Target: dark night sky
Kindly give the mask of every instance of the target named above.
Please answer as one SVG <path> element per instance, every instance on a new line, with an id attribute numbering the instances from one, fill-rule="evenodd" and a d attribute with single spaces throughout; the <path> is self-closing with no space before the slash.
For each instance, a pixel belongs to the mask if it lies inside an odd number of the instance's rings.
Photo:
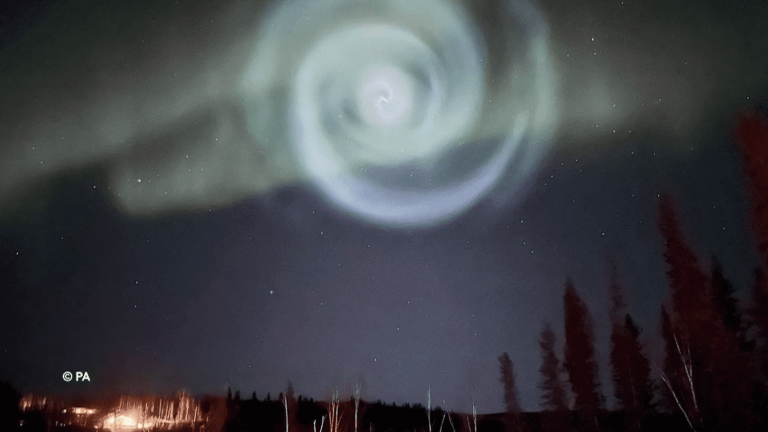
<path id="1" fill-rule="evenodd" d="M 0 209 L 0 317 L 0 378 L 25 391 L 67 395 L 96 395 L 116 391 L 167 393 L 183 387 L 198 393 L 224 393 L 228 387 L 275 397 L 291 380 L 298 393 L 321 399 L 362 381 L 364 399 L 424 404 L 428 386 L 437 405 L 462 411 L 471 410 L 473 397 L 481 413 L 504 409 L 497 357 L 506 350 L 514 362 L 523 409 L 538 410 L 539 331 L 544 320 L 551 321 L 562 344 L 562 296 L 565 279 L 570 276 L 593 314 L 604 394 L 611 395 L 608 358 L 608 260 L 617 262 L 633 315 L 645 330 L 644 336 L 655 359 L 659 307 L 667 295 L 661 240 L 655 227 L 658 195 L 667 191 L 676 197 L 685 231 L 706 265 L 715 253 L 743 299 L 758 259 L 749 228 L 749 209 L 739 157 L 731 141 L 733 123 L 740 111 L 768 101 L 768 4 L 764 1 L 543 1 L 538 3 L 548 30 L 558 115 L 551 131 L 552 147 L 522 189 L 501 180 L 489 194 L 457 217 L 428 226 L 389 227 L 363 220 L 331 205 L 290 160 L 290 147 L 249 135 L 228 98 L 242 69 L 258 35 L 265 8 L 261 2 L 135 5 L 131 2 L 44 2 L 14 11 L 0 26 Z M 91 383 L 65 383 L 60 376 L 65 371 L 89 371 Z M 257 166 L 252 164 L 247 146 L 258 146 Z"/>

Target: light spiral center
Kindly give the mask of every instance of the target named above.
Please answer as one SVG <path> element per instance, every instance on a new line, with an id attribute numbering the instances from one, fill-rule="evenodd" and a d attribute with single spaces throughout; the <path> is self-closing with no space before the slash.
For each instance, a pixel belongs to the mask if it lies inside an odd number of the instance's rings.
<path id="1" fill-rule="evenodd" d="M 397 69 L 384 66 L 368 72 L 360 82 L 358 92 L 358 109 L 367 123 L 381 127 L 389 127 L 396 126 L 406 121 L 413 114 L 414 94 L 413 84 L 405 74 Z"/>

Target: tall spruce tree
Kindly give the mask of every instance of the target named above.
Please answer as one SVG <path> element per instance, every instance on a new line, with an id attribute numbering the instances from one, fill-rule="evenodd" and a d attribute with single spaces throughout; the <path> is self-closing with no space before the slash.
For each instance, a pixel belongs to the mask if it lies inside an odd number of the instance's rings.
<path id="1" fill-rule="evenodd" d="M 683 356 L 688 352 L 685 345 L 681 346 L 673 330 L 671 317 L 662 304 L 660 313 L 661 325 L 661 334 L 665 344 L 665 355 L 662 373 L 662 379 L 664 383 L 662 390 L 663 399 L 662 404 L 666 411 L 673 412 L 680 410 L 692 424 L 692 417 L 698 418 L 698 411 L 694 407 L 693 401 L 695 394 L 695 389 L 690 388 L 684 369 Z"/>
<path id="2" fill-rule="evenodd" d="M 763 425 L 768 425 L 768 278 L 762 268 L 756 268 L 755 273 L 755 279 L 751 295 L 750 306 L 748 311 L 754 332 L 754 345 L 753 355 L 756 371 L 755 395 L 754 400 L 756 410 L 760 413 L 756 420 Z"/>
<path id="3" fill-rule="evenodd" d="M 568 409 L 566 393 L 560 378 L 561 365 L 555 351 L 555 346 L 556 338 L 549 323 L 545 322 L 542 329 L 539 343 L 542 361 L 540 369 L 542 376 L 540 387 L 543 391 L 540 404 L 545 411 L 555 411 L 562 412 Z"/>
<path id="4" fill-rule="evenodd" d="M 673 398 L 667 405 L 676 406 L 685 414 L 692 428 L 720 429 L 724 427 L 730 428 L 743 426 L 749 417 L 749 397 L 752 386 L 750 358 L 742 353 L 736 338 L 730 337 L 716 305 L 714 292 L 717 288 L 710 277 L 701 269 L 697 256 L 686 241 L 679 225 L 672 199 L 664 194 L 659 204 L 659 227 L 664 240 L 665 252 L 672 303 L 671 314 L 662 313 L 662 329 L 667 349 L 665 367 L 667 395 Z M 732 366 L 741 363 L 741 368 Z"/>
<path id="5" fill-rule="evenodd" d="M 751 214 L 752 226 L 757 238 L 757 246 L 762 259 L 762 268 L 768 270 L 768 162 L 768 111 L 766 107 L 742 113 L 735 129 L 735 144 L 741 152 L 749 196 L 752 203 L 752 209 Z"/>
<path id="6" fill-rule="evenodd" d="M 680 228 L 676 211 L 671 197 L 663 194 L 659 203 L 659 227 L 664 243 L 664 256 L 667 266 L 667 273 L 672 300 L 672 317 L 678 330 L 684 333 L 678 337 L 683 337 L 689 340 L 694 356 L 707 345 L 706 336 L 714 321 L 714 310 L 711 295 L 709 291 L 710 282 L 706 274 L 699 265 L 699 259 L 693 250 L 688 244 Z"/>
<path id="7" fill-rule="evenodd" d="M 672 306 L 671 313 L 667 314 L 665 309 L 662 310 L 662 333 L 665 339 L 666 349 L 665 369 L 667 389 L 666 395 L 675 400 L 668 400 L 666 406 L 677 406 L 687 418 L 692 428 L 699 429 L 709 424 L 708 413 L 709 407 L 706 398 L 712 395 L 712 378 L 707 371 L 711 371 L 713 356 L 712 336 L 716 333 L 714 324 L 717 320 L 711 293 L 711 282 L 700 266 L 698 257 L 688 244 L 680 228 L 674 203 L 670 196 L 662 195 L 659 205 L 659 227 L 664 243 L 664 257 L 666 262 Z"/>
<path id="8" fill-rule="evenodd" d="M 569 375 L 572 390 L 575 396 L 574 408 L 580 415 L 582 427 L 593 429 L 598 429 L 597 413 L 603 406 L 603 398 L 598 377 L 598 367 L 594 355 L 593 327 L 586 303 L 582 299 L 575 290 L 572 282 L 569 278 L 566 283 L 564 298 L 566 343 L 565 348 L 565 360 L 564 365 Z"/>
<path id="9" fill-rule="evenodd" d="M 712 284 L 712 292 L 715 309 L 718 318 L 730 336 L 737 341 L 742 350 L 747 351 L 751 348 L 747 340 L 747 328 L 742 318 L 742 313 L 737 300 L 734 295 L 735 290 L 732 283 L 725 277 L 721 263 L 717 257 L 713 255 L 710 269 Z"/>
<path id="10" fill-rule="evenodd" d="M 641 329 L 635 324 L 630 315 L 626 313 L 623 325 L 617 325 L 612 328 L 611 358 L 615 395 L 626 415 L 627 423 L 627 430 L 634 431 L 640 430 L 643 419 L 651 412 L 654 387 L 650 375 L 650 362 L 643 352 L 643 346 L 639 340 Z"/>
<path id="11" fill-rule="evenodd" d="M 509 356 L 505 351 L 498 359 L 500 364 L 501 381 L 504 388 L 504 401 L 506 414 L 509 425 L 509 429 L 516 432 L 522 430 L 520 423 L 520 414 L 521 410 L 519 404 L 516 386 L 516 380 L 513 363 Z"/>
<path id="12" fill-rule="evenodd" d="M 612 376 L 614 383 L 614 394 L 618 403 L 626 415 L 627 430 L 635 431 L 640 430 L 642 421 L 652 410 L 651 402 L 653 398 L 654 386 L 650 376 L 650 362 L 643 352 L 643 347 L 639 339 L 641 329 L 636 326 L 630 315 L 626 313 L 626 303 L 624 299 L 623 289 L 619 281 L 616 265 L 612 264 L 611 269 L 609 293 L 613 304 L 610 311 L 611 325 L 611 337 L 610 358 L 612 369 Z"/>
<path id="13" fill-rule="evenodd" d="M 755 343 L 752 355 L 756 370 L 754 407 L 760 414 L 758 418 L 764 428 L 768 428 L 768 376 L 768 284 L 765 273 L 768 268 L 768 162 L 768 107 L 762 106 L 742 113 L 735 128 L 735 142 L 742 156 L 745 177 L 752 207 L 751 212 L 752 228 L 756 235 L 758 250 L 762 259 L 762 265 L 757 268 L 749 312 L 751 322 L 754 326 Z"/>

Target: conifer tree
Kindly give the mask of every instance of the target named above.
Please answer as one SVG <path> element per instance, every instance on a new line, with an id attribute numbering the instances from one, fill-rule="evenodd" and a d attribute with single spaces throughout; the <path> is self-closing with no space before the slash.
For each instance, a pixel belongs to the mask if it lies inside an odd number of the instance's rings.
<path id="1" fill-rule="evenodd" d="M 597 413 L 603 406 L 603 397 L 600 391 L 597 363 L 594 356 L 593 325 L 586 304 L 577 293 L 571 280 L 567 279 L 564 296 L 566 341 L 565 350 L 565 360 L 564 365 L 569 375 L 572 390 L 575 396 L 574 409 L 580 413 L 584 427 L 598 429 Z"/>
<path id="2" fill-rule="evenodd" d="M 513 363 L 509 356 L 505 351 L 498 359 L 500 364 L 501 381 L 504 387 L 504 399 L 506 415 L 509 422 L 510 429 L 514 431 L 521 431 L 520 418 L 520 410 L 515 380 L 516 382 Z"/>
<path id="3" fill-rule="evenodd" d="M 755 269 L 755 279 L 751 295 L 750 307 L 748 311 L 754 330 L 754 346 L 753 357 L 755 362 L 756 374 L 756 382 L 755 384 L 757 396 L 753 398 L 755 403 L 755 408 L 758 412 L 762 413 L 759 419 L 764 425 L 768 423 L 768 278 L 762 268 Z"/>
<path id="4" fill-rule="evenodd" d="M 641 331 L 635 324 L 630 315 L 626 313 L 626 305 L 623 294 L 623 290 L 619 282 L 616 266 L 612 263 L 610 282 L 610 296 L 613 304 L 610 311 L 611 325 L 611 337 L 610 358 L 612 369 L 612 376 L 614 383 L 614 394 L 619 404 L 626 414 L 627 430 L 640 430 L 642 420 L 651 410 L 654 388 L 650 375 L 650 362 L 643 352 L 643 347 L 639 339 Z"/>
<path id="5" fill-rule="evenodd" d="M 718 320 L 713 303 L 710 280 L 700 266 L 697 255 L 688 244 L 680 228 L 674 203 L 669 195 L 662 195 L 659 205 L 659 227 L 664 243 L 664 251 L 672 303 L 671 313 L 667 314 L 666 308 L 662 310 L 662 332 L 665 339 L 666 349 L 665 367 L 667 395 L 673 399 L 667 400 L 667 406 L 676 407 L 686 416 L 691 428 L 699 429 L 704 425 L 709 426 L 712 408 L 710 402 L 714 396 L 712 369 L 716 344 L 717 329 L 715 324 Z"/>
<path id="6" fill-rule="evenodd" d="M 757 269 L 749 313 L 752 323 L 756 328 L 752 356 L 752 360 L 757 371 L 754 386 L 757 397 L 753 398 L 753 409 L 761 413 L 758 417 L 765 427 L 768 423 L 768 362 L 768 287 L 765 272 L 768 268 L 768 162 L 768 109 L 764 106 L 742 113 L 735 129 L 735 142 L 743 158 L 744 173 L 747 181 L 748 191 L 752 205 L 751 217 L 752 227 L 756 235 L 758 250 L 762 259 L 762 265 Z"/>
<path id="7" fill-rule="evenodd" d="M 744 113 L 739 120 L 735 130 L 735 142 L 742 156 L 745 176 L 748 184 L 748 190 L 752 204 L 751 220 L 753 229 L 757 237 L 758 249 L 763 261 L 762 269 L 768 269 L 768 163 L 768 109 L 764 108 Z"/>
<path id="8" fill-rule="evenodd" d="M 698 258 L 692 248 L 688 245 L 680 228 L 675 208 L 672 199 L 667 195 L 662 195 L 659 205 L 659 226 L 664 243 L 664 257 L 667 264 L 667 272 L 672 301 L 672 318 L 676 323 L 677 331 L 682 331 L 684 335 L 678 335 L 690 340 L 695 355 L 707 345 L 704 337 L 714 321 L 714 310 L 709 290 L 710 282 L 706 274 L 700 267 Z"/>
<path id="9" fill-rule="evenodd" d="M 664 383 L 663 390 L 664 399 L 663 404 L 667 411 L 672 412 L 679 411 L 685 418 L 691 428 L 695 430 L 701 423 L 701 416 L 698 401 L 698 389 L 689 378 L 693 375 L 689 373 L 690 363 L 690 353 L 689 346 L 686 342 L 679 339 L 673 327 L 672 319 L 662 304 L 661 311 L 661 331 L 665 344 L 665 359 L 661 378 Z"/>
<path id="10" fill-rule="evenodd" d="M 543 391 L 540 404 L 545 411 L 564 411 L 568 409 L 566 394 L 560 378 L 560 363 L 555 352 L 555 346 L 556 338 L 549 323 L 545 322 L 541 332 L 541 337 L 539 343 L 541 351 L 542 364 L 539 370 L 542 375 L 542 379 L 540 387 Z"/>
<path id="11" fill-rule="evenodd" d="M 742 350 L 749 350 L 749 346 L 746 335 L 747 329 L 742 320 L 742 312 L 739 306 L 738 301 L 734 296 L 735 289 L 730 281 L 725 278 L 721 264 L 717 257 L 713 256 L 711 264 L 712 292 L 715 311 L 718 317 L 725 329 L 738 343 Z"/>
<path id="12" fill-rule="evenodd" d="M 721 290 L 726 294 L 729 287 L 718 287 L 699 265 L 697 256 L 687 243 L 680 228 L 671 198 L 665 195 L 659 203 L 659 227 L 664 240 L 665 252 L 672 303 L 672 312 L 667 315 L 666 310 L 662 310 L 662 332 L 667 346 L 664 381 L 667 388 L 668 406 L 676 406 L 686 417 L 693 429 L 709 428 L 736 427 L 750 416 L 743 411 L 750 406 L 749 397 L 753 379 L 750 372 L 752 368 L 750 357 L 742 354 L 737 338 L 730 337 L 716 303 L 714 291 Z M 728 302 L 721 308 L 728 314 Z M 713 276 L 720 277 L 715 271 Z M 742 367 L 733 367 L 737 363 Z M 738 308 L 733 313 L 738 315 Z"/>
<path id="13" fill-rule="evenodd" d="M 643 352 L 643 346 L 638 339 L 642 329 L 637 327 L 630 315 L 626 313 L 623 325 L 617 325 L 613 327 L 611 337 L 612 341 L 611 352 L 615 396 L 626 414 L 628 430 L 637 431 L 641 429 L 641 423 L 644 417 L 650 413 L 652 409 L 651 402 L 653 398 L 653 384 L 650 378 L 650 362 Z"/>

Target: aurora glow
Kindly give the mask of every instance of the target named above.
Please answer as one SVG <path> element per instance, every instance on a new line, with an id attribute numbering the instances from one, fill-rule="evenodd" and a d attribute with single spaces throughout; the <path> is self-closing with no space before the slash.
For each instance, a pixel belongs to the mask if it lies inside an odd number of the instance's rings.
<path id="1" fill-rule="evenodd" d="M 249 122 L 254 136 L 263 137 L 270 123 L 266 118 L 282 117 L 271 127 L 291 129 L 287 134 L 279 130 L 267 134 L 289 140 L 299 167 L 333 206 L 368 221 L 389 226 L 427 226 L 448 220 L 472 206 L 494 188 L 500 178 L 513 177 L 503 192 L 508 195 L 518 194 L 548 147 L 556 118 L 554 80 L 549 57 L 546 25 L 538 10 L 525 0 L 501 5 L 499 13 L 508 14 L 514 24 L 502 30 L 516 42 L 519 52 L 491 52 L 484 40 L 486 36 L 462 4 L 441 1 L 411 2 L 395 0 L 360 7 L 357 1 L 294 1 L 281 3 L 265 17 L 254 57 L 242 80 L 246 104 L 251 106 Z M 284 92 L 288 102 L 276 114 L 273 93 Z M 482 153 L 483 157 L 469 157 L 469 151 Z"/>

